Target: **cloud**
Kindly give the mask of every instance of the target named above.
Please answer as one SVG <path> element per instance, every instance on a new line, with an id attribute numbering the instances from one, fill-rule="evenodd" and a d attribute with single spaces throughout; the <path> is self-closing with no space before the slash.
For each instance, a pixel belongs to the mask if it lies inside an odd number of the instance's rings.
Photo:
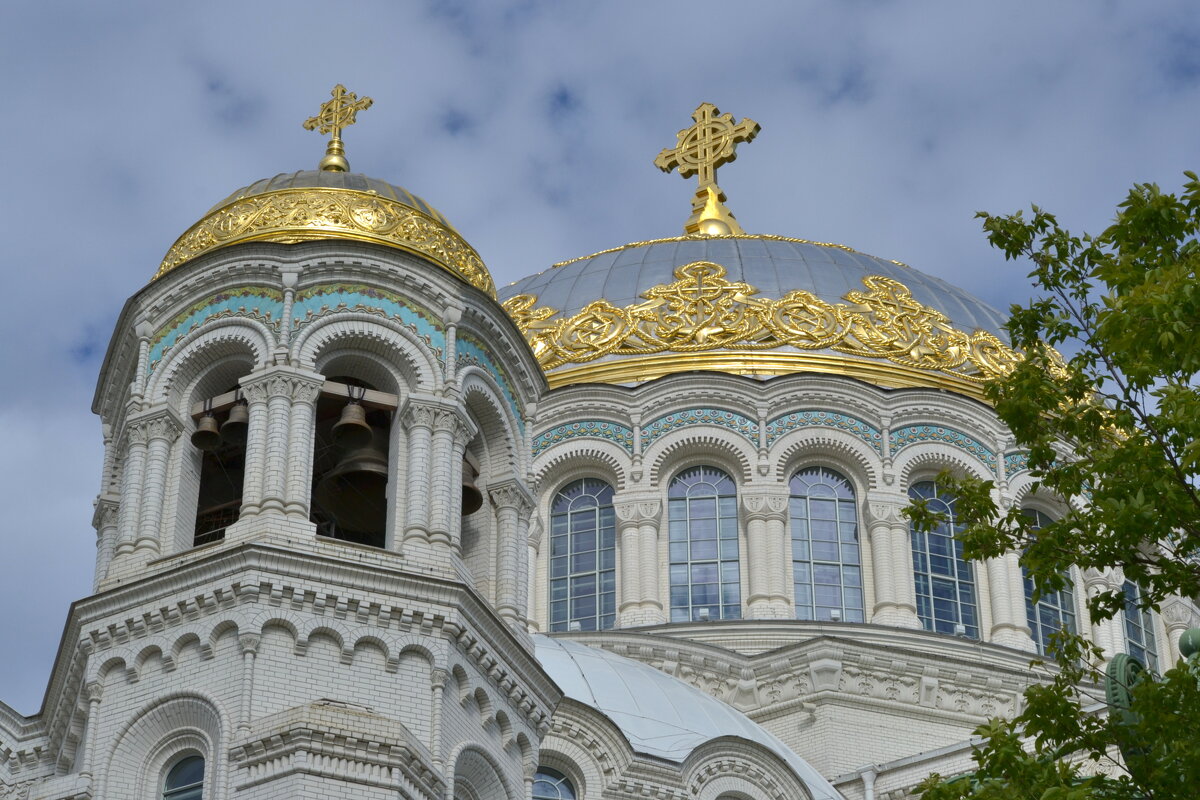
<path id="1" fill-rule="evenodd" d="M 0 487 L 7 558 L 0 560 L 0 603 L 21 610 L 0 623 L 0 634 L 23 641 L 41 631 L 0 696 L 24 712 L 37 707 L 68 602 L 90 591 L 90 504 L 99 482 L 99 425 L 89 410 L 99 355 L 124 300 L 144 285 L 175 238 L 217 201 L 259 178 L 316 166 L 324 140 L 300 128 L 338 82 L 377 101 L 345 135 L 353 168 L 398 183 L 434 203 L 479 250 L 502 285 L 561 260 L 632 241 L 679 233 L 690 210 L 692 183 L 660 173 L 651 163 L 702 100 L 762 123 L 763 131 L 720 176 L 732 209 L 747 230 L 844 243 L 951 280 L 1001 308 L 1024 298 L 1023 267 L 1003 262 L 983 241 L 974 211 L 1010 211 L 1038 201 L 1075 228 L 1102 229 L 1129 185 L 1147 179 L 1174 188 L 1186 168 L 1196 168 L 1200 21 L 1191 4 L 1004 3 L 722 3 L 706 0 L 588 4 L 529 2 L 289 2 L 129 3 L 117 7 L 29 0 L 0 7 L 0 62 L 9 112 L 0 233 L 6 307 L 0 318 L 0 370 L 16 388 L 0 395 L 0 441 L 14 442 Z"/>

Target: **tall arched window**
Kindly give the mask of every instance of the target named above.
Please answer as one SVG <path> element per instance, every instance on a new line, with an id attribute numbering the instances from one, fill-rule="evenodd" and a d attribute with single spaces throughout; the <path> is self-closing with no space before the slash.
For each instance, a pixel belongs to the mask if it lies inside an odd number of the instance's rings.
<path id="1" fill-rule="evenodd" d="M 1142 588 L 1132 581 L 1125 581 L 1123 588 L 1125 599 L 1124 611 L 1126 652 L 1139 660 L 1151 671 L 1158 671 L 1158 657 L 1157 642 L 1154 630 L 1154 622 L 1151 610 L 1142 606 Z"/>
<path id="2" fill-rule="evenodd" d="M 612 487 L 600 480 L 585 478 L 571 483 L 556 494 L 551 507 L 550 558 L 550 613 L 551 631 L 570 630 L 576 622 L 580 630 L 596 630 L 612 628 L 615 622 L 616 602 L 615 541 L 616 537 Z"/>
<path id="3" fill-rule="evenodd" d="M 1041 596 L 1035 604 L 1033 598 L 1034 584 L 1023 564 L 1022 571 L 1028 623 L 1039 654 L 1045 654 L 1048 649 L 1050 637 L 1056 632 L 1064 630 L 1073 635 L 1076 631 L 1076 625 L 1073 587 L 1070 583 L 1062 590 Z M 1039 529 L 1052 522 L 1051 518 L 1043 512 L 1033 509 L 1026 509 L 1023 513 L 1031 519 L 1034 527 Z"/>
<path id="4" fill-rule="evenodd" d="M 823 467 L 812 467 L 797 472 L 790 481 L 790 509 L 793 569 L 797 619 L 864 622 L 862 577 L 854 490 L 848 480 L 838 473 Z"/>
<path id="5" fill-rule="evenodd" d="M 736 487 L 732 479 L 721 470 L 706 465 L 686 470 L 673 479 L 668 490 L 668 497 L 671 622 L 709 619 L 739 619 L 741 610 Z"/>
<path id="6" fill-rule="evenodd" d="M 909 495 L 914 499 L 928 499 L 928 510 L 942 513 L 946 519 L 932 530 L 925 532 L 910 529 L 918 616 L 926 630 L 977 638 L 979 634 L 978 610 L 972 566 L 963 557 L 963 544 L 953 537 L 963 528 L 954 515 L 955 497 L 942 491 L 933 481 L 923 481 L 910 486 Z"/>
<path id="7" fill-rule="evenodd" d="M 579 800 L 571 781 L 564 775 L 556 770 L 540 765 L 534 777 L 532 800 Z"/>
<path id="8" fill-rule="evenodd" d="M 167 773 L 164 780 L 162 796 L 163 800 L 199 800 L 202 796 L 205 763 L 203 758 L 197 755 L 189 755 L 176 762 Z"/>

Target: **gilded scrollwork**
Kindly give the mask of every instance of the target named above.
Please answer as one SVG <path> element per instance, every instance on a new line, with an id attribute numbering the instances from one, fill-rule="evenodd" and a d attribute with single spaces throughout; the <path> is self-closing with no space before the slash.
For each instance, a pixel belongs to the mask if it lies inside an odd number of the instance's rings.
<path id="1" fill-rule="evenodd" d="M 883 359 L 912 368 L 947 373 L 977 383 L 1011 371 L 1019 356 L 995 335 L 981 330 L 969 333 L 956 329 L 942 312 L 918 302 L 903 283 L 877 274 L 863 278 L 864 289 L 848 292 L 841 303 L 831 303 L 803 290 L 792 291 L 777 300 L 755 297 L 759 290 L 747 283 L 727 280 L 724 266 L 701 260 L 675 268 L 674 281 L 643 292 L 644 301 L 622 308 L 598 299 L 570 317 L 557 317 L 557 309 L 538 306 L 534 295 L 516 295 L 503 304 L 533 348 L 545 371 L 573 363 L 584 363 L 612 355 L 644 355 L 670 351 L 683 353 L 719 349 L 752 351 L 788 347 L 806 350 L 826 349 L 858 357 Z"/>
<path id="2" fill-rule="evenodd" d="M 288 243 L 327 238 L 354 238 L 401 248 L 424 255 L 477 288 L 495 298 L 495 286 L 479 255 L 454 230 L 408 206 L 373 194 L 350 190 L 318 188 L 314 189 L 286 189 L 238 199 L 209 214 L 180 237 L 166 255 L 155 277 L 159 277 L 180 264 L 209 251 L 239 242 L 255 240 Z"/>

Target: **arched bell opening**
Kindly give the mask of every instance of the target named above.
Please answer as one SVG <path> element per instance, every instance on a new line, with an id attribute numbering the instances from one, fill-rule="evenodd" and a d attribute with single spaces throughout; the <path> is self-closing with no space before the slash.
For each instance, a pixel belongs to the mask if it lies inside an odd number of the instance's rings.
<path id="1" fill-rule="evenodd" d="M 191 435 L 191 444 L 199 452 L 198 486 L 192 545 L 199 546 L 223 539 L 227 528 L 238 520 L 243 499 L 248 423 L 247 405 L 236 385 L 216 397 L 203 401 L 201 411 L 194 416 L 195 428 Z"/>
<path id="2" fill-rule="evenodd" d="M 317 526 L 318 535 L 375 547 L 384 547 L 386 543 L 389 473 L 389 447 L 392 419 L 392 409 L 374 401 L 371 396 L 377 393 L 371 384 L 353 377 L 336 376 L 328 378 L 327 387 L 337 385 L 339 390 L 323 392 L 317 403 L 314 442 L 311 519 Z"/>

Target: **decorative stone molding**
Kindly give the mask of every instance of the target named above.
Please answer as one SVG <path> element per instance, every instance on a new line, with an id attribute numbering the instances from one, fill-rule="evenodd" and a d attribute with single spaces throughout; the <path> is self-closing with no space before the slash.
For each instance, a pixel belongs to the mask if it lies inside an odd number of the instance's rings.
<path id="1" fill-rule="evenodd" d="M 788 494 L 782 494 L 777 491 L 768 493 L 764 492 L 759 493 L 749 492 L 742 493 L 741 498 L 747 521 L 759 519 L 768 520 L 786 520 L 790 498 Z"/>
<path id="2" fill-rule="evenodd" d="M 663 504 L 657 499 L 637 499 L 623 502 L 619 500 L 614 504 L 616 515 L 622 526 L 626 525 L 659 524 Z"/>
<path id="3" fill-rule="evenodd" d="M 519 516 L 525 516 L 531 512 L 534 506 L 534 501 L 527 489 L 521 484 L 512 479 L 497 485 L 490 486 L 488 490 L 492 504 L 498 508 L 503 509 L 511 508 L 517 510 Z"/>

